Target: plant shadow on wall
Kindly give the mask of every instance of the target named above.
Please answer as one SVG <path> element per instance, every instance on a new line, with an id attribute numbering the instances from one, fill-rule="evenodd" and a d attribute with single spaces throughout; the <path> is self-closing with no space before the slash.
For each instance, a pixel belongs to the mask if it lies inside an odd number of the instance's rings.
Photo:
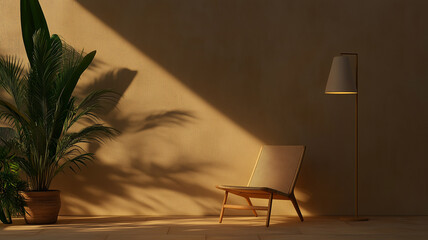
<path id="1" fill-rule="evenodd" d="M 189 126 L 198 119 L 192 112 L 180 109 L 151 111 L 139 114 L 131 113 L 124 113 L 120 111 L 120 101 L 137 74 L 137 72 L 126 68 L 117 68 L 106 71 L 93 81 L 78 87 L 76 95 L 84 95 L 88 89 L 112 89 L 121 96 L 117 101 L 106 104 L 99 116 L 102 121 L 119 130 L 121 134 L 115 142 L 126 152 L 119 157 L 123 158 L 120 166 L 104 161 L 105 156 L 99 156 L 101 145 L 92 143 L 87 146 L 88 151 L 96 153 L 96 159 L 72 179 L 59 176 L 57 184 L 65 189 L 61 212 L 68 214 L 75 214 L 88 215 L 97 213 L 95 209 L 102 209 L 104 204 L 108 205 L 113 200 L 120 199 L 129 203 L 129 214 L 138 214 L 138 209 L 155 210 L 161 208 L 166 211 L 169 204 L 162 204 L 170 200 L 164 196 L 144 195 L 144 190 L 153 189 L 166 192 L 178 192 L 188 197 L 195 197 L 195 204 L 208 211 L 212 211 L 213 207 L 206 203 L 203 199 L 216 199 L 218 193 L 213 189 L 206 188 L 192 181 L 189 175 L 201 174 L 209 175 L 214 166 L 210 163 L 178 154 L 169 159 L 167 164 L 159 163 L 159 154 L 153 153 L 143 153 L 150 150 L 150 146 L 141 141 L 135 141 L 125 145 L 121 141 L 130 135 L 139 134 L 149 142 L 153 137 L 168 142 L 173 149 L 175 142 L 173 131 L 179 128 L 187 131 Z M 96 71 L 104 68 L 106 64 L 96 60 L 92 70 Z M 143 197 L 137 199 L 131 189 L 141 190 Z M 146 132 L 149 136 L 145 137 Z"/>
<path id="2" fill-rule="evenodd" d="M 295 24 L 308 14 L 284 14 L 283 9 L 289 3 L 275 2 L 268 4 L 262 1 L 254 1 L 240 5 L 235 1 L 185 1 L 166 0 L 161 3 L 154 1 L 142 1 L 124 4 L 118 8 L 115 0 L 100 0 L 86 1 L 78 0 L 77 2 L 166 70 L 182 83 L 237 125 L 266 144 L 306 144 L 308 148 L 296 189 L 307 196 L 307 202 L 302 203 L 302 208 L 313 213 L 320 209 L 325 209 L 327 204 L 334 209 L 336 203 L 329 198 L 322 188 L 337 185 L 337 179 L 327 176 L 330 170 L 324 171 L 327 165 L 324 161 L 327 145 L 340 146 L 344 143 L 339 140 L 325 141 L 325 138 L 313 137 L 322 135 L 322 123 L 318 122 L 317 129 L 312 128 L 315 114 L 323 114 L 324 109 L 319 107 L 322 99 L 317 99 L 323 86 L 308 88 L 302 79 L 311 79 L 320 75 L 317 68 L 302 71 L 301 67 L 310 64 L 318 66 L 319 59 L 312 53 L 319 53 L 323 42 L 312 36 L 314 32 L 310 28 Z M 316 29 L 323 29 L 322 22 L 313 18 L 305 20 Z M 213 197 L 219 202 L 222 198 L 220 192 L 214 192 Z M 298 4 L 292 3 L 296 9 L 306 9 Z M 135 22 L 139 25 L 140 32 L 135 32 Z M 295 46 L 305 46 L 304 50 Z M 315 187 L 314 182 L 321 184 Z M 126 11 L 126 15 L 121 14 Z M 121 119 L 127 121 L 125 117 Z"/>

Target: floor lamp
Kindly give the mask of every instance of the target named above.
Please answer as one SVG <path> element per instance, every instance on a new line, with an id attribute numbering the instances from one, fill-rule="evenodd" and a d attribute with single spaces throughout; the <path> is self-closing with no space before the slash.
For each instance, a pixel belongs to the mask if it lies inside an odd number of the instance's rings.
<path id="1" fill-rule="evenodd" d="M 342 55 L 334 57 L 331 67 L 325 91 L 325 94 L 332 94 L 351 95 L 355 95 L 355 216 L 348 220 L 361 221 L 367 221 L 368 219 L 359 217 L 358 204 L 358 151 L 358 85 L 358 53 L 341 53 Z M 355 57 L 355 76 L 352 72 L 349 56 Z"/>

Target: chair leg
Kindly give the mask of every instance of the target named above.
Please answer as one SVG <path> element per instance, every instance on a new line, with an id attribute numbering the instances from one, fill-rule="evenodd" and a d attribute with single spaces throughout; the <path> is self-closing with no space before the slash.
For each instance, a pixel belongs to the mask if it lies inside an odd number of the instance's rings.
<path id="1" fill-rule="evenodd" d="M 249 197 L 245 197 L 246 200 L 249 205 L 249 206 L 253 206 L 251 201 Z M 257 216 L 258 218 L 258 215 L 256 211 L 256 210 L 253 209 L 252 211 L 256 218 Z"/>
<path id="2" fill-rule="evenodd" d="M 269 227 L 271 212 L 273 197 L 273 193 L 271 193 L 270 196 L 268 206 L 267 216 L 266 223 L 266 227 Z"/>
<path id="3" fill-rule="evenodd" d="M 226 204 L 228 196 L 228 191 L 225 191 L 224 200 L 222 206 L 221 212 L 220 215 L 219 223 L 222 223 L 222 221 L 224 213 L 224 208 L 225 210 L 224 205 Z"/>
<path id="4" fill-rule="evenodd" d="M 298 204 L 294 195 L 294 192 L 290 197 L 290 198 L 297 213 L 301 221 L 303 222 L 304 220 L 300 210 Z"/>

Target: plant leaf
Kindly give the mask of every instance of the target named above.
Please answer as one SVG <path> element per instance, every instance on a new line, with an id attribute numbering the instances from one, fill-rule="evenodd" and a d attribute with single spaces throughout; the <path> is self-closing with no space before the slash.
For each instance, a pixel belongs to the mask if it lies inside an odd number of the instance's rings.
<path id="1" fill-rule="evenodd" d="M 50 36 L 48 26 L 42 10 L 38 0 L 21 0 L 21 26 L 23 39 L 27 55 L 31 64 L 34 49 L 33 40 L 33 36 L 36 31 L 40 29 L 46 32 L 48 37 Z"/>

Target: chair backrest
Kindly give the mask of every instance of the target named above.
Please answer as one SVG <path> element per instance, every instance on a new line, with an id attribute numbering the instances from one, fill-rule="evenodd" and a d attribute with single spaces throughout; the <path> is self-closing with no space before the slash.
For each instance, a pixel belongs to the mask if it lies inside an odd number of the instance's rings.
<path id="1" fill-rule="evenodd" d="M 291 194 L 293 191 L 300 168 L 304 153 L 306 147 L 301 145 L 295 146 L 274 146 L 266 145 L 261 148 L 257 161 L 250 179 L 248 185 L 252 187 L 267 187 L 278 190 L 287 194 Z"/>

